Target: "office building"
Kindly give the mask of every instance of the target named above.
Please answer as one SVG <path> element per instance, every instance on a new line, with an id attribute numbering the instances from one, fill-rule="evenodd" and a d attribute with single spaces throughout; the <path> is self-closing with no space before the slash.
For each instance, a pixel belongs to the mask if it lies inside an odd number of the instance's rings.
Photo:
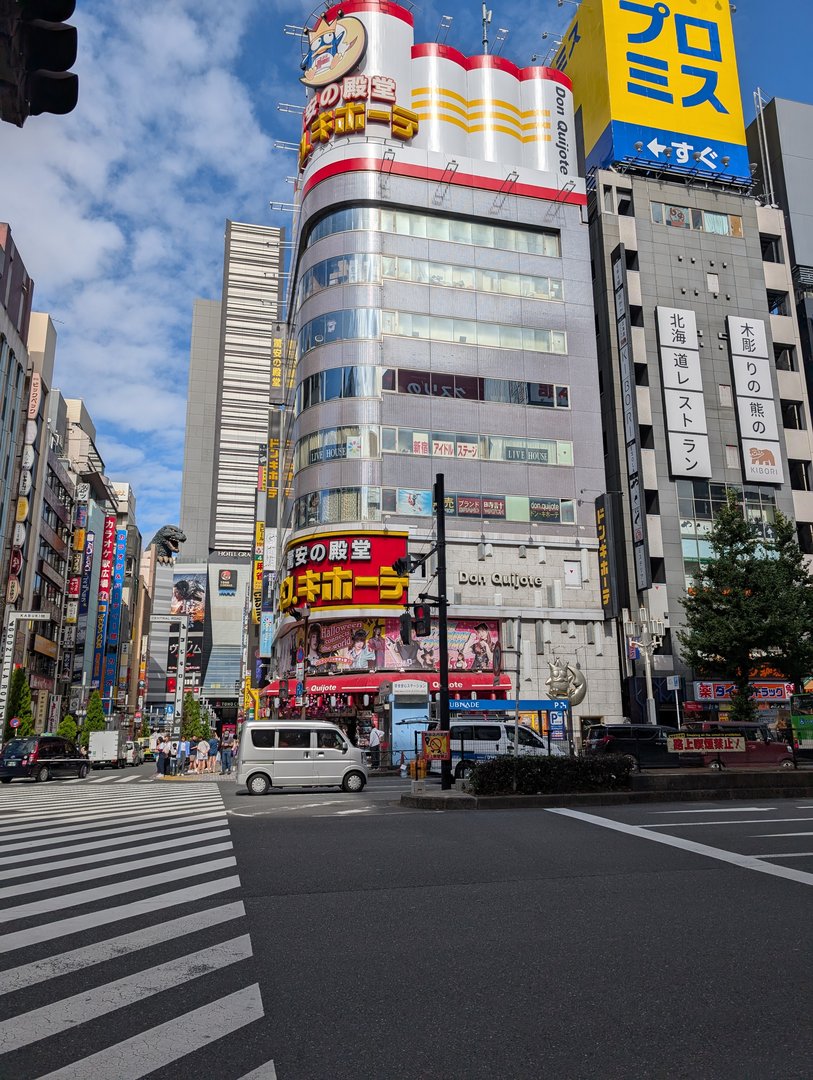
<path id="1" fill-rule="evenodd" d="M 681 676 L 680 690 L 696 709 L 726 703 L 725 686 L 696 680 L 681 660 L 676 632 L 683 623 L 681 599 L 711 553 L 708 538 L 714 515 L 732 490 L 742 499 L 746 517 L 768 536 L 777 510 L 796 519 L 801 549 L 810 554 L 813 511 L 809 489 L 811 459 L 810 410 L 799 358 L 799 334 L 791 303 L 791 265 L 779 255 L 788 248 L 782 214 L 754 197 L 740 98 L 729 7 L 675 2 L 647 29 L 647 13 L 639 6 L 584 0 L 566 35 L 555 63 L 573 79 L 580 153 L 587 175 L 605 463 L 616 545 L 612 561 L 623 615 L 619 623 L 626 713 L 636 719 L 677 720 L 668 675 Z M 609 43 L 624 38 L 632 45 L 651 30 L 650 67 L 631 67 L 625 53 Z M 647 655 L 637 645 L 646 626 L 663 640 L 653 657 L 653 695 L 646 688 Z"/>
<path id="2" fill-rule="evenodd" d="M 425 555 L 433 543 L 432 487 L 437 473 L 445 475 L 451 692 L 454 699 L 548 699 L 549 663 L 567 662 L 586 689 L 576 719 L 619 719 L 616 641 L 603 609 L 594 500 L 605 490 L 584 182 L 577 174 L 570 81 L 544 67 L 519 68 L 502 56 L 467 56 L 446 45 L 414 43 L 412 14 L 393 3 L 350 2 L 328 10 L 308 31 L 303 79 L 307 93 L 300 153 L 299 210 L 292 252 L 289 331 L 294 355 L 281 476 L 292 477 L 289 493 L 284 491 L 273 665 L 277 674 L 264 696 L 277 708 L 294 712 L 303 699 L 311 715 L 344 713 L 364 728 L 376 708 L 382 712 L 393 747 L 415 748 L 393 718 L 399 698 L 416 701 L 410 715 L 423 719 L 438 688 L 438 625 L 423 639 L 400 640 L 398 619 L 408 600 L 437 590 L 432 559 L 407 580 L 391 568 L 400 554 Z M 560 736 L 560 716 L 549 718 Z"/>

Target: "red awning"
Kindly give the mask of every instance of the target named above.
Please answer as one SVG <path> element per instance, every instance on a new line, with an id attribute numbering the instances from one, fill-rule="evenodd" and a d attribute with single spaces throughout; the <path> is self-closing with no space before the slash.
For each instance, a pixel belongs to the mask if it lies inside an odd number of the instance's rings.
<path id="1" fill-rule="evenodd" d="M 333 676 L 308 676 L 306 684 L 307 694 L 378 694 L 381 684 L 405 680 L 427 682 L 429 693 L 437 693 L 440 688 L 438 673 L 417 672 L 379 672 L 337 675 Z M 502 698 L 512 689 L 510 678 L 504 674 L 500 676 L 497 685 L 494 684 L 494 676 L 488 672 L 451 672 L 449 678 L 449 690 L 452 697 L 479 691 L 494 694 L 495 698 Z M 262 695 L 274 697 L 279 695 L 280 680 L 275 680 L 263 689 Z M 289 699 L 293 699 L 296 692 L 296 679 L 288 679 Z"/>

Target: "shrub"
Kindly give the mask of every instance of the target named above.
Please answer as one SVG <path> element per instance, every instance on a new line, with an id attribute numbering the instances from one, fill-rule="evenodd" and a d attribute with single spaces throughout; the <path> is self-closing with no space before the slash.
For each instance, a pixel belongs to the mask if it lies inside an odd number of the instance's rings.
<path id="1" fill-rule="evenodd" d="M 61 721 L 56 731 L 56 734 L 75 743 L 77 736 L 77 726 L 75 721 L 69 713 Z"/>
<path id="2" fill-rule="evenodd" d="M 525 795 L 546 794 L 559 794 L 626 789 L 630 787 L 630 760 L 620 755 L 609 755 L 569 758 L 541 756 L 521 756 L 515 760 L 511 755 L 499 757 L 476 764 L 468 778 L 468 790 L 475 795 L 502 795 L 514 793 L 514 780 L 516 764 L 516 793 Z"/>

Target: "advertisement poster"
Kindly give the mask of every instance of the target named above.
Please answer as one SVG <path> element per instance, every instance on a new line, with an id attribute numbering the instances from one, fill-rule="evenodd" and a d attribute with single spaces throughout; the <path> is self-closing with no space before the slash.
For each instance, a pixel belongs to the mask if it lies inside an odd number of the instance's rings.
<path id="1" fill-rule="evenodd" d="M 431 636 L 403 643 L 400 638 L 399 619 L 366 619 L 324 623 L 311 623 L 308 627 L 305 649 L 305 667 L 308 675 L 322 675 L 368 671 L 431 671 L 437 669 L 439 661 L 438 628 L 433 624 Z M 494 651 L 499 643 L 499 622 L 492 620 L 454 619 L 449 621 L 448 638 L 450 672 L 494 672 Z M 290 673 L 294 672 L 297 647 L 303 644 L 303 630 L 290 634 L 287 667 Z"/>
<path id="2" fill-rule="evenodd" d="M 189 627 L 190 631 L 194 628 L 202 630 L 205 616 L 206 596 L 207 586 L 206 571 L 198 573 L 175 573 L 173 580 L 173 593 L 170 605 L 170 614 L 184 614 L 190 617 Z"/>

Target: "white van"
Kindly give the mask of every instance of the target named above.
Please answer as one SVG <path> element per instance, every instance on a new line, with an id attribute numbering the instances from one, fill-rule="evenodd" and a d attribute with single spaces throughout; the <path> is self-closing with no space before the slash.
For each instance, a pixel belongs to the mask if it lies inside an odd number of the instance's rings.
<path id="1" fill-rule="evenodd" d="M 514 750 L 515 722 L 508 720 L 498 720 L 466 718 L 450 721 L 451 760 L 455 778 L 460 779 L 466 776 L 475 763 L 499 756 L 513 754 Z M 518 756 L 568 756 L 562 742 L 551 741 L 549 746 L 548 741 L 526 724 L 518 724 Z M 440 772 L 440 762 L 436 761 L 432 763 L 432 772 Z M 437 728 L 437 722 L 433 722 L 429 728 Z"/>
<path id="2" fill-rule="evenodd" d="M 245 723 L 242 728 L 237 757 L 237 784 L 245 783 L 250 795 L 264 795 L 272 787 L 298 787 L 339 786 L 346 792 L 360 792 L 366 784 L 368 777 L 361 750 L 353 746 L 340 728 L 329 722 L 307 721 L 265 720 Z"/>

